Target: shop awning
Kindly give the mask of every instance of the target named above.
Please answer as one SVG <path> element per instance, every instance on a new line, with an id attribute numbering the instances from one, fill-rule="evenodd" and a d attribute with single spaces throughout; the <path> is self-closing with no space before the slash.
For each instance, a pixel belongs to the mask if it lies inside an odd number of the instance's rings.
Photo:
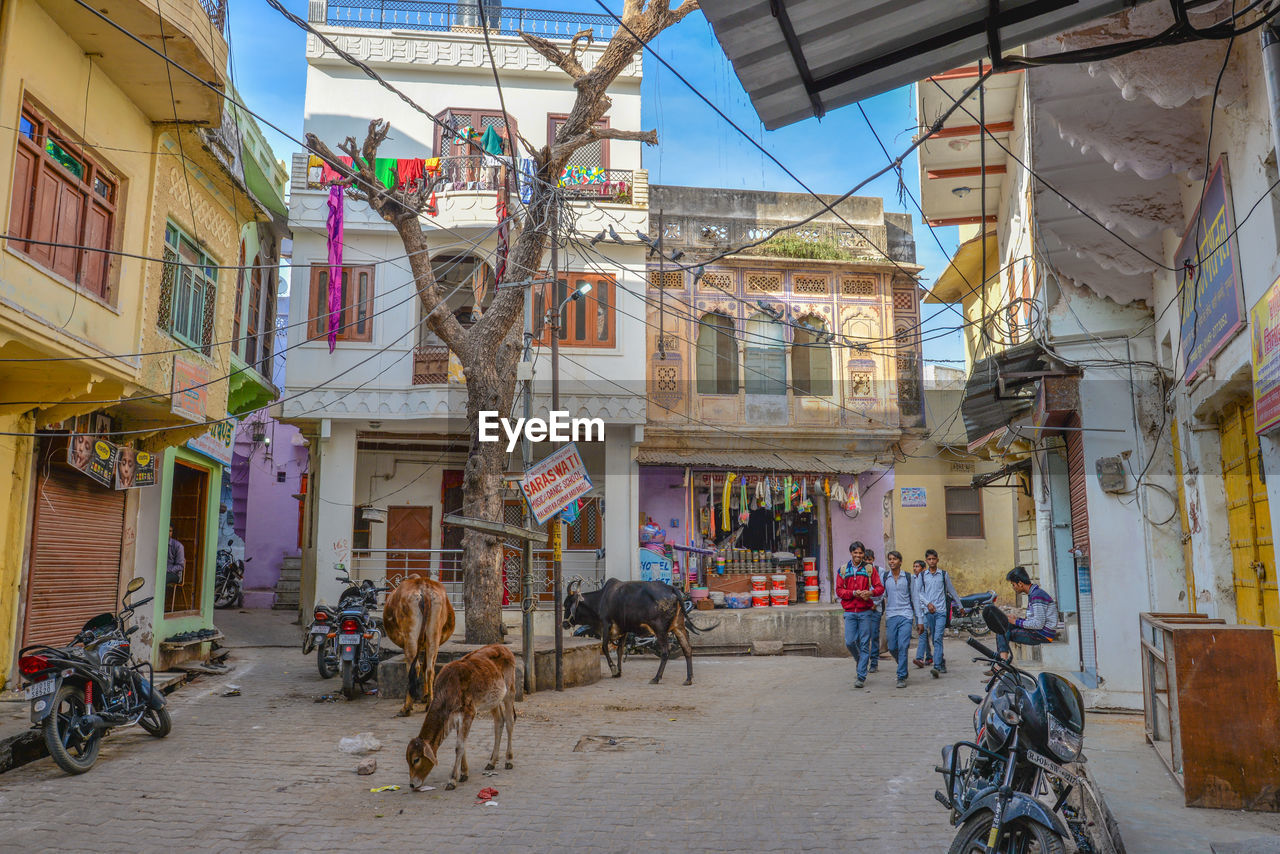
<path id="1" fill-rule="evenodd" d="M 873 458 L 855 455 L 811 454 L 784 451 L 774 452 L 699 451 L 687 452 L 674 449 L 640 449 L 637 460 L 640 465 L 664 465 L 722 469 L 732 471 L 748 470 L 853 475 L 877 467 Z"/>
<path id="2" fill-rule="evenodd" d="M 968 440 L 972 443 L 1011 423 L 1014 419 L 1030 411 L 1035 403 L 1036 382 L 1047 370 L 1048 356 L 1039 344 L 1033 341 L 1017 345 L 976 363 L 966 383 L 962 412 Z"/>
<path id="3" fill-rule="evenodd" d="M 983 237 L 979 236 L 962 243 L 944 271 L 939 276 L 932 288 L 921 300 L 927 303 L 963 303 L 966 295 L 982 293 L 979 284 L 982 280 L 983 261 L 982 254 Z M 998 241 L 995 232 L 988 232 L 985 236 L 988 281 L 997 279 L 1000 271 Z"/>

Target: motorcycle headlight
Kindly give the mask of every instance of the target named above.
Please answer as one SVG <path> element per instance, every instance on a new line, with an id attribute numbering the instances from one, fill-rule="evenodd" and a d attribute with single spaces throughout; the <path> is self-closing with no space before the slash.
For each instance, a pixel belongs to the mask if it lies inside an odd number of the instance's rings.
<path id="1" fill-rule="evenodd" d="M 1061 761 L 1067 763 L 1076 761 L 1081 754 L 1083 743 L 1083 736 L 1064 726 L 1051 716 L 1048 718 L 1048 749 Z"/>

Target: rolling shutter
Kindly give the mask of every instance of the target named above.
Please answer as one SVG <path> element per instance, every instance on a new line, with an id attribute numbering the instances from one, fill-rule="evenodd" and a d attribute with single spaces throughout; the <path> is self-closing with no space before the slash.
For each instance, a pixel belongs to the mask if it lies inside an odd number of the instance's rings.
<path id="1" fill-rule="evenodd" d="M 68 644 L 91 616 L 117 609 L 126 492 L 102 488 L 84 475 L 57 461 L 38 474 L 28 576 L 22 646 L 43 643 L 58 646 Z"/>
<path id="2" fill-rule="evenodd" d="M 1073 429 L 1066 431 L 1066 439 L 1072 539 L 1074 548 L 1081 550 L 1087 557 L 1089 553 L 1089 521 L 1086 499 L 1087 480 L 1083 447 L 1083 434 L 1079 431 L 1080 423 L 1078 415 L 1073 415 L 1066 426 Z"/>

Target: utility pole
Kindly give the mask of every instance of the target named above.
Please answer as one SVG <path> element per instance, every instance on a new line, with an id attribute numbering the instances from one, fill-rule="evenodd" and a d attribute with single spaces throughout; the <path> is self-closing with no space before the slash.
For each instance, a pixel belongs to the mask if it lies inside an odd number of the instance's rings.
<path id="1" fill-rule="evenodd" d="M 660 303 L 658 349 L 660 359 L 665 361 L 666 355 L 664 346 L 665 328 L 665 257 L 663 249 L 664 218 L 662 209 L 660 208 L 658 219 L 657 251 L 659 258 L 659 269 L 658 286 Z"/>
<path id="2" fill-rule="evenodd" d="M 527 539 L 522 543 L 522 602 L 522 655 L 524 667 L 524 691 L 526 695 L 536 692 L 535 665 L 535 643 L 534 612 L 536 605 L 533 587 L 533 542 Z M 524 416 L 527 420 L 532 417 L 532 378 L 533 300 L 531 295 L 526 300 L 526 328 L 522 370 L 526 373 L 523 394 Z M 522 441 L 523 469 L 527 472 L 532 466 L 532 444 L 526 433 Z M 523 528 L 530 529 L 533 520 L 527 502 L 523 502 Z"/>
<path id="3" fill-rule="evenodd" d="M 562 554 L 562 529 L 561 516 L 557 513 L 551 520 L 550 536 L 553 562 L 552 583 L 554 606 L 554 671 L 556 691 L 563 691 L 563 647 Z M 560 410 L 559 385 L 559 350 L 560 314 L 568 300 L 564 304 L 556 305 L 549 318 L 551 339 L 552 413 Z M 551 290 L 554 298 L 558 300 L 558 198 L 553 196 L 550 215 Z"/>

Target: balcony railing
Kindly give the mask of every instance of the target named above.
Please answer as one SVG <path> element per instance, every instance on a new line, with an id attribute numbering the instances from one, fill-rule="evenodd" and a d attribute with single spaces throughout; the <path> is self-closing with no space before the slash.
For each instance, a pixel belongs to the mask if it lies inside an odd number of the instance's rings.
<path id="1" fill-rule="evenodd" d="M 312 3 L 312 23 L 323 23 L 334 26 L 380 29 L 400 29 L 442 32 L 478 32 L 482 29 L 481 8 L 478 3 L 448 3 L 419 0 L 328 0 L 327 4 Z M 500 8 L 486 3 L 485 20 L 491 33 L 508 36 L 528 33 L 551 39 L 567 39 L 584 30 L 592 30 L 595 40 L 607 42 L 618 29 L 617 21 L 610 15 L 515 8 Z"/>
<path id="2" fill-rule="evenodd" d="M 395 582 L 408 575 L 419 574 L 439 581 L 444 585 L 455 610 L 463 608 L 462 591 L 463 585 L 462 550 L 434 549 L 370 549 L 354 551 L 351 577 L 358 582 L 368 579 L 380 584 L 385 579 Z M 565 550 L 562 554 L 563 578 L 567 580 L 580 576 L 586 579 L 585 589 L 593 589 L 604 576 L 603 561 L 597 559 L 594 550 Z M 504 545 L 502 562 L 505 588 L 504 606 L 518 609 L 521 599 L 521 550 Z M 551 584 L 552 552 L 535 551 L 533 571 L 535 600 L 549 607 L 553 602 Z"/>
<path id="3" fill-rule="evenodd" d="M 418 346 L 414 352 L 413 374 L 412 379 L 413 385 L 443 384 L 448 381 L 449 350 L 447 346 L 441 345 Z"/>
<path id="4" fill-rule="evenodd" d="M 200 0 L 201 5 L 205 11 L 208 17 L 215 27 L 221 33 L 225 33 L 226 15 L 226 0 Z"/>

